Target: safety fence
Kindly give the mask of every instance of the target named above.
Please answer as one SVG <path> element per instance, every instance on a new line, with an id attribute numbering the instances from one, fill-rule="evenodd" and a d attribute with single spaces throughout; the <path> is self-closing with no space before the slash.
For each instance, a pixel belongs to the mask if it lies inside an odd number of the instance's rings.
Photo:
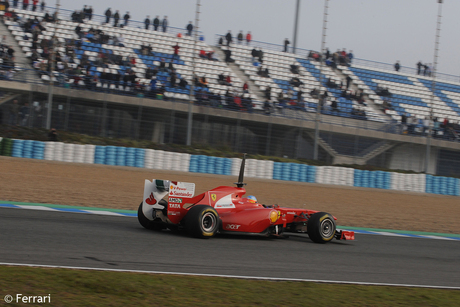
<path id="1" fill-rule="evenodd" d="M 71 144 L 59 142 L 46 142 L 14 139 L 0 138 L 0 155 L 27 158 L 68 162 L 125 166 L 153 169 L 238 176 L 242 159 L 237 158 L 223 158 L 210 156 L 171 152 L 159 150 L 125 147 Z M 343 167 L 325 166 L 314 166 L 305 164 L 276 162 L 269 160 L 246 159 L 245 177 L 291 181 L 373 188 L 460 196 L 460 182 L 459 178 L 443 177 L 421 174 L 408 174 L 380 171 L 369 171 Z"/>

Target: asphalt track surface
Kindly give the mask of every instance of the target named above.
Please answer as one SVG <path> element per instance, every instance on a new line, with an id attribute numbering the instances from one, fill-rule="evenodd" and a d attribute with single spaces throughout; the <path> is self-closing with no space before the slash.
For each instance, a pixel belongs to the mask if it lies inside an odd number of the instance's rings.
<path id="1" fill-rule="evenodd" d="M 224 275 L 318 280 L 367 283 L 377 283 L 445 287 L 460 287 L 460 241 L 441 240 L 357 234 L 355 241 L 336 241 L 326 244 L 315 244 L 304 235 L 292 235 L 287 239 L 272 239 L 243 236 L 219 236 L 208 240 L 191 238 L 181 233 L 147 231 L 139 225 L 136 218 L 4 208 L 0 208 L 0 263 L 7 263 L 66 266 L 109 269 L 134 270 Z"/>

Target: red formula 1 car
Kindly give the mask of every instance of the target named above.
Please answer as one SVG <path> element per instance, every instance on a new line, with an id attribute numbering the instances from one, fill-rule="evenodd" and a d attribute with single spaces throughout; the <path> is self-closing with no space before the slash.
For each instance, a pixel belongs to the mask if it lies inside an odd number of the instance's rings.
<path id="1" fill-rule="evenodd" d="M 190 183 L 161 180 L 145 181 L 144 198 L 138 209 L 138 220 L 144 228 L 160 230 L 165 228 L 176 229 L 184 229 L 190 234 L 196 237 L 207 238 L 211 237 L 218 233 L 227 233 L 272 236 L 281 237 L 285 232 L 300 233 L 308 233 L 311 240 L 317 243 L 325 243 L 335 238 L 339 240 L 354 240 L 354 232 L 336 229 L 335 217 L 328 213 L 304 209 L 278 207 L 277 205 L 269 206 L 259 204 L 254 196 L 243 197 L 246 193 L 244 187 L 243 178 L 245 163 L 245 157 L 243 157 L 237 187 L 221 186 L 195 196 L 195 183 Z M 168 195 L 168 202 L 164 199 Z"/>

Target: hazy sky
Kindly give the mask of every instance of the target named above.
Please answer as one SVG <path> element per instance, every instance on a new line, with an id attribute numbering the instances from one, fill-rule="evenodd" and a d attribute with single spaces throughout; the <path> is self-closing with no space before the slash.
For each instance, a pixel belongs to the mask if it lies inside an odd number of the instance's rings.
<path id="1" fill-rule="evenodd" d="M 403 66 L 415 67 L 416 62 L 433 63 L 436 26 L 438 10 L 438 0 L 330 0 L 326 44 L 330 50 L 342 49 L 353 50 L 355 57 L 363 59 L 389 63 L 399 60 Z M 279 44 L 288 36 L 292 43 L 296 0 L 201 0 L 200 30 L 204 32 L 208 44 L 214 43 L 214 34 L 225 34 L 229 29 L 234 33 L 251 31 L 255 40 Z M 120 10 L 121 15 L 130 10 L 132 20 L 144 20 L 146 16 L 167 15 L 171 26 L 185 27 L 188 22 L 195 20 L 196 0 L 134 0 L 130 1 L 114 0 L 61 0 L 61 7 L 72 10 L 81 8 L 85 5 L 92 5 L 96 14 L 103 14 L 108 7 Z M 438 72 L 456 75 L 460 75 L 460 48 L 458 48 L 460 32 L 460 0 L 445 0 L 442 9 L 442 20 L 438 67 Z M 299 19 L 298 48 L 319 50 L 321 45 L 321 36 L 324 5 L 324 0 L 301 0 Z M 49 6 L 55 6 L 55 1 L 45 0 Z"/>

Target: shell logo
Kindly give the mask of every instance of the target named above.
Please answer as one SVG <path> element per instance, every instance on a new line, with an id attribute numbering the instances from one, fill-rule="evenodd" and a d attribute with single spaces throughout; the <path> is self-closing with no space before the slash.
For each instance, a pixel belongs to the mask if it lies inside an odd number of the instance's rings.
<path id="1" fill-rule="evenodd" d="M 280 217 L 280 211 L 274 210 L 273 209 L 270 213 L 269 217 L 271 222 L 271 223 L 275 223 Z"/>

